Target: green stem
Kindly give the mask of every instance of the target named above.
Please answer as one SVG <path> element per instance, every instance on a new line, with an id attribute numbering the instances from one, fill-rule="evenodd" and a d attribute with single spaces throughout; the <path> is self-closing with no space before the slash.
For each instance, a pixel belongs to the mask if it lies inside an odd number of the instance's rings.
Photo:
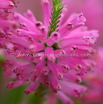
<path id="1" fill-rule="evenodd" d="M 60 25 L 59 24 L 60 20 L 59 20 L 61 17 L 62 9 L 64 8 L 62 0 L 52 0 L 53 7 L 52 10 L 51 15 L 50 19 L 51 17 L 51 22 L 48 23 L 50 23 L 49 30 L 49 38 L 51 34 L 51 33 L 55 31 L 59 31 L 60 30 L 56 28 Z"/>

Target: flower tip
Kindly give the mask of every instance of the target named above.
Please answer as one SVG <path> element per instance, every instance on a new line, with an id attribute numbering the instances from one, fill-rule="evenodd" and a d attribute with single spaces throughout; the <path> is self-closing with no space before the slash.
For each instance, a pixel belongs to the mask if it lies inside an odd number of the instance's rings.
<path id="1" fill-rule="evenodd" d="M 27 89 L 24 91 L 25 95 L 31 94 L 29 93 L 31 92 L 30 89 Z"/>
<path id="2" fill-rule="evenodd" d="M 58 73 L 57 77 L 59 80 L 63 80 L 63 74 L 62 73 Z"/>
<path id="3" fill-rule="evenodd" d="M 78 76 L 77 75 L 76 82 L 77 83 L 81 83 L 82 81 L 82 79 Z"/>
<path id="4" fill-rule="evenodd" d="M 63 65 L 62 67 L 62 71 L 63 73 L 67 73 L 70 69 L 71 68 L 67 65 Z"/>
<path id="5" fill-rule="evenodd" d="M 56 40 L 58 40 L 60 38 L 60 34 L 57 32 L 53 32 L 51 35 L 51 37 L 55 39 Z"/>
<path id="6" fill-rule="evenodd" d="M 10 7 L 12 8 L 16 5 L 11 1 L 10 1 L 9 6 Z"/>
<path id="7" fill-rule="evenodd" d="M 36 82 L 38 80 L 38 76 L 37 73 L 39 72 L 36 71 L 34 72 L 33 72 L 31 76 L 31 80 L 32 82 Z"/>
<path id="8" fill-rule="evenodd" d="M 14 82 L 13 84 L 13 82 L 9 82 L 8 84 L 7 82 L 7 87 L 8 89 L 12 89 L 13 87 Z"/>
<path id="9" fill-rule="evenodd" d="M 0 28 L 0 38 L 4 38 L 5 36 L 5 35 L 4 31 Z"/>
<path id="10" fill-rule="evenodd" d="M 57 91 L 61 91 L 61 86 L 59 85 L 58 84 Z"/>
<path id="11" fill-rule="evenodd" d="M 49 3 L 49 0 L 40 0 L 44 3 Z"/>
<path id="12" fill-rule="evenodd" d="M 48 5 L 49 3 L 49 1 L 47 0 L 41 0 L 41 4 L 44 5 Z"/>
<path id="13" fill-rule="evenodd" d="M 19 26 L 19 24 L 17 22 L 13 21 L 12 23 L 12 27 L 13 29 L 17 29 Z"/>
<path id="14" fill-rule="evenodd" d="M 40 29 L 41 32 L 45 32 L 46 31 L 45 26 L 41 26 Z"/>
<path id="15" fill-rule="evenodd" d="M 20 18 L 18 13 L 14 12 L 16 13 L 13 13 L 13 20 L 19 20 L 19 18 Z"/>
<path id="16" fill-rule="evenodd" d="M 73 29 L 73 24 L 72 23 L 68 23 L 67 25 L 68 29 L 69 30 Z"/>
<path id="17" fill-rule="evenodd" d="M 76 89 L 74 89 L 74 96 L 78 98 L 79 96 L 80 98 L 81 93 Z"/>
<path id="18" fill-rule="evenodd" d="M 47 67 L 43 67 L 42 70 L 41 74 L 42 73 L 44 75 L 48 75 L 49 71 L 49 68 Z"/>
<path id="19" fill-rule="evenodd" d="M 27 10 L 27 13 L 30 17 L 32 13 L 30 10 Z"/>
<path id="20" fill-rule="evenodd" d="M 83 25 L 86 24 L 84 22 L 86 22 L 86 18 L 84 17 L 82 11 L 79 17 L 81 22 L 83 22 Z"/>

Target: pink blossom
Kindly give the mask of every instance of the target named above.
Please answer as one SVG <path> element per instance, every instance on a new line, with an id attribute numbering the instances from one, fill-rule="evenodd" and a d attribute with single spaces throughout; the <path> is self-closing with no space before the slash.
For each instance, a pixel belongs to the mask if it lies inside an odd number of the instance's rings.
<path id="1" fill-rule="evenodd" d="M 87 20 L 86 22 L 86 26 L 90 29 L 95 29 L 99 30 L 99 34 L 100 34 L 99 38 L 97 42 L 97 45 L 95 46 L 102 45 L 103 45 L 102 39 L 103 37 L 102 38 L 103 28 L 102 30 L 103 24 L 102 20 L 103 16 L 103 1 L 101 0 L 63 0 L 65 5 L 67 5 L 67 10 L 66 10 L 67 12 L 65 16 L 65 20 L 64 18 L 65 21 L 68 17 L 69 16 L 73 13 L 78 13 L 83 12 L 83 13 L 85 16 Z M 42 14 L 42 12 L 40 4 L 40 0 L 24 0 L 26 1 L 17 0 L 20 2 L 20 6 L 19 4 L 18 7 L 19 8 L 15 9 L 21 13 L 25 12 L 27 9 L 28 8 L 34 13 L 36 18 L 41 21 L 43 21 Z M 52 0 L 48 0 L 50 1 L 50 4 L 52 4 Z M 33 2 L 31 5 L 30 2 Z M 25 6 L 23 5 L 25 2 Z M 38 13 L 37 11 L 38 9 Z"/>
<path id="2" fill-rule="evenodd" d="M 14 8 L 15 6 L 16 8 L 16 1 L 14 0 L 0 0 L 0 18 L 6 18 L 9 14 L 10 12 L 11 14 L 10 10 Z"/>
<path id="3" fill-rule="evenodd" d="M 4 50 L 7 61 L 3 63 L 3 68 L 5 76 L 10 78 L 14 78 L 15 80 L 11 82 L 8 83 L 7 86 L 10 89 L 15 88 L 22 85 L 29 84 L 29 86 L 25 91 L 25 95 L 29 94 L 33 92 L 39 87 L 40 83 L 41 83 L 48 86 L 50 90 L 54 93 L 58 93 L 55 95 L 60 99 L 61 99 L 64 104 L 70 104 L 74 103 L 72 101 L 67 95 L 75 97 L 79 97 L 86 91 L 86 87 L 75 83 L 80 83 L 82 79 L 84 74 L 89 70 L 89 72 L 92 68 L 92 61 L 88 58 L 95 53 L 95 50 L 91 47 L 95 45 L 97 37 L 98 37 L 98 31 L 96 30 L 87 30 L 87 27 L 83 26 L 84 25 L 86 20 L 82 13 L 78 14 L 72 14 L 63 25 L 62 23 L 64 14 L 66 13 L 64 12 L 60 15 L 62 16 L 60 19 L 61 22 L 59 28 L 58 26 L 59 31 L 58 32 L 54 31 L 49 37 L 48 34 L 48 29 L 50 18 L 50 14 L 49 1 L 47 0 L 41 0 L 41 3 L 43 11 L 44 19 L 44 23 L 37 21 L 32 12 L 29 9 L 23 16 L 20 14 L 16 12 L 13 14 L 13 18 L 12 20 L 4 19 L 0 19 L 0 45 Z M 64 9 L 63 11 L 65 11 L 65 7 Z"/>
<path id="4" fill-rule="evenodd" d="M 84 82 L 88 89 L 87 93 L 84 95 L 82 99 L 83 101 L 84 102 L 89 104 L 90 103 L 97 103 L 102 104 L 103 100 L 103 62 L 102 64 L 103 60 L 103 48 L 99 48 L 97 54 L 96 53 L 93 59 L 95 60 L 96 64 L 93 72 L 89 73 L 88 74 L 84 76 Z"/>
<path id="5" fill-rule="evenodd" d="M 68 13 L 67 13 L 65 18 L 66 18 L 72 13 L 78 13 L 82 11 L 85 16 L 87 20 L 86 23 L 86 27 L 87 25 L 89 29 L 95 29 L 99 30 L 100 36 L 98 39 L 97 44 L 99 45 L 103 45 L 102 39 L 103 37 L 102 33 L 103 35 L 103 28 L 102 30 L 103 24 L 103 20 L 102 22 L 103 16 L 103 5 L 102 7 L 103 3 L 103 0 L 63 0 L 65 5 L 67 5 L 68 10 L 67 8 Z"/>

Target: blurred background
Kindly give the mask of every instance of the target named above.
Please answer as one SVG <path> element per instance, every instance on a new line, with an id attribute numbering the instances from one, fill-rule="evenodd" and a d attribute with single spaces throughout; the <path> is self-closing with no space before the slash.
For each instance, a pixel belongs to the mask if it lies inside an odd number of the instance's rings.
<path id="1" fill-rule="evenodd" d="M 98 39 L 96 47 L 102 47 L 103 45 L 103 0 L 62 0 L 64 1 L 64 5 L 67 5 L 67 13 L 65 17 L 66 18 L 71 15 L 69 14 L 76 13 L 80 13 L 82 12 L 86 18 L 86 20 L 87 20 L 85 25 L 89 28 L 87 29 L 94 29 L 99 31 L 100 37 Z M 0 70 L 0 104 L 39 104 L 37 97 L 38 95 L 36 97 L 34 93 L 31 94 L 26 96 L 23 91 L 28 86 L 23 86 L 16 88 L 12 90 L 8 90 L 6 87 L 7 82 L 8 82 L 13 79 L 8 79 L 3 76 L 3 73 L 1 69 Z M 35 16 L 38 21 L 43 21 L 43 15 L 41 5 L 41 0 L 17 0 L 20 2 L 17 4 L 17 8 L 13 9 L 17 12 L 21 13 L 21 14 L 25 13 L 28 9 L 32 11 L 33 12 Z M 0 68 L 2 68 L 2 63 L 4 60 L 2 51 L 0 49 Z M 95 103 L 84 103 L 79 99 L 74 99 L 75 104 L 93 104 Z M 103 104 L 103 102 L 96 102 L 95 104 Z M 59 100 L 57 104 L 62 104 Z M 51 4 L 51 8 L 52 6 L 51 2 L 53 1 L 49 0 Z"/>

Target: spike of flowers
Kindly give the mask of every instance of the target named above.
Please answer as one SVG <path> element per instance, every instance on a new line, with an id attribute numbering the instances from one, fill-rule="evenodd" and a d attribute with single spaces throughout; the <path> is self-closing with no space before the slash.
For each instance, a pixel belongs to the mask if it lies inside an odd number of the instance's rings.
<path id="1" fill-rule="evenodd" d="M 62 11 L 63 6 L 62 5 L 61 0 L 54 0 L 53 3 L 54 8 L 52 12 L 54 12 L 52 14 L 50 28 L 48 29 L 50 17 L 50 13 L 49 2 L 48 0 L 41 0 L 42 8 L 43 6 L 44 20 L 44 24 L 41 22 L 36 20 L 31 11 L 29 9 L 26 14 L 25 12 L 25 17 L 20 14 L 15 12 L 12 20 L 4 19 L 5 18 L 0 19 L 0 23 L 2 23 L 2 25 L 0 25 L 0 47 L 4 50 L 5 56 L 7 59 L 7 61 L 3 63 L 3 68 L 5 76 L 8 77 L 16 79 L 16 80 L 8 83 L 7 86 L 10 89 L 23 85 L 27 84 L 31 84 L 30 85 L 25 91 L 26 95 L 33 92 L 34 91 L 38 88 L 40 82 L 43 84 L 48 86 L 53 93 L 57 93 L 57 97 L 61 99 L 65 104 L 72 104 L 73 102 L 65 95 L 67 94 L 71 96 L 77 97 L 81 96 L 82 93 L 86 91 L 86 87 L 82 86 L 74 83 L 80 83 L 83 77 L 83 76 L 87 71 L 92 69 L 91 61 L 87 58 L 89 57 L 95 53 L 94 49 L 91 47 L 95 45 L 96 40 L 98 36 L 98 31 L 94 30 L 92 30 L 88 31 L 86 27 L 83 26 L 86 20 L 82 13 L 73 15 L 62 25 L 58 22 L 62 20 L 64 15 Z M 57 16 L 57 18 L 56 19 L 53 17 Z M 59 31 L 56 31 L 58 27 Z M 54 25 L 51 24 L 53 23 Z M 67 88 L 67 93 L 66 91 Z"/>

